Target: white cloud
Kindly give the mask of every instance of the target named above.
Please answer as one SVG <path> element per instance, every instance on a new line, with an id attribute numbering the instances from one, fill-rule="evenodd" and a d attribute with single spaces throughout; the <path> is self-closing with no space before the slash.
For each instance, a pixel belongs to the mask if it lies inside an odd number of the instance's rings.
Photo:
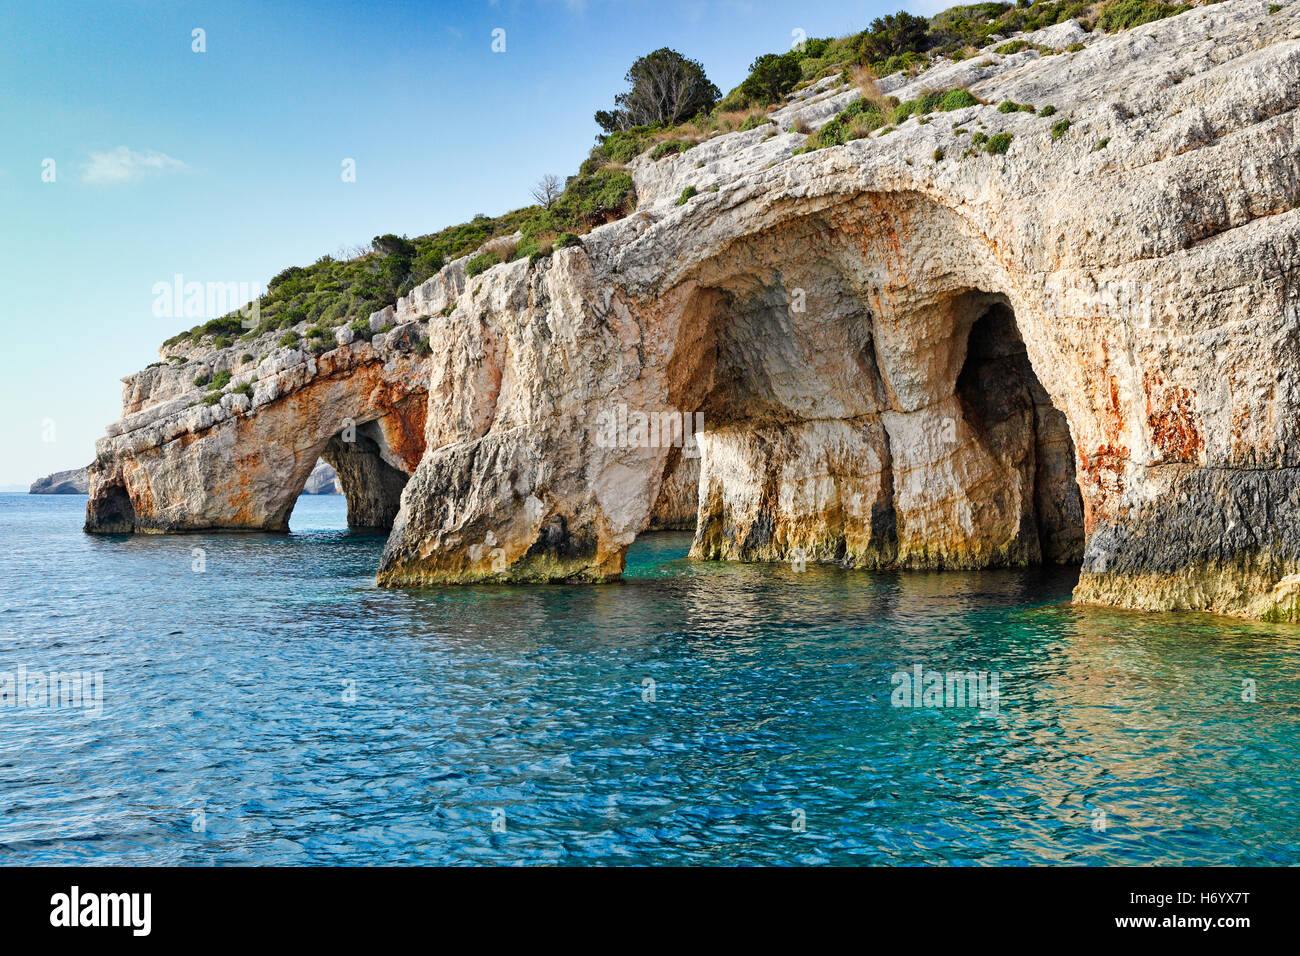
<path id="1" fill-rule="evenodd" d="M 186 168 L 186 163 L 155 150 L 137 152 L 123 145 L 105 152 L 92 152 L 82 171 L 81 178 L 85 184 L 108 185 L 132 182 L 151 174 Z"/>

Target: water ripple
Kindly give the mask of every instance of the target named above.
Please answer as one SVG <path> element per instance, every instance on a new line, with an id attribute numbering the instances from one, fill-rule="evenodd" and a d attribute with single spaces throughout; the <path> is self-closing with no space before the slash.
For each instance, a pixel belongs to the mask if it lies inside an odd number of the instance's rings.
<path id="1" fill-rule="evenodd" d="M 60 863 L 949 864 L 1300 863 L 1300 827 L 1290 809 L 1300 798 L 1300 640 L 1293 629 L 1193 615 L 1145 615 L 1065 605 L 1074 578 L 1066 571 L 874 575 L 829 570 L 684 562 L 688 535 L 645 535 L 632 550 L 626 582 L 607 587 L 478 587 L 409 592 L 377 590 L 372 576 L 384 538 L 341 531 L 342 501 L 303 498 L 288 535 L 91 538 L 79 533 L 84 498 L 0 496 L 5 548 L 0 586 L 0 671 L 103 671 L 103 715 L 96 720 L 73 708 L 0 707 L 0 864 Z M 998 673 L 999 709 L 891 707 L 892 675 L 918 664 L 937 670 Z M 194 572 L 195 548 L 203 549 L 206 571 Z"/>

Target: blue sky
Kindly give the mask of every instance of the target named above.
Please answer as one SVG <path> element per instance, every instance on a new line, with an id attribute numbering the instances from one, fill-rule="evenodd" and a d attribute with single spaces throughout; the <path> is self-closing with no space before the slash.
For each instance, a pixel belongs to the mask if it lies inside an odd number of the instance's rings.
<path id="1" fill-rule="evenodd" d="M 195 322 L 153 315 L 153 286 L 181 273 L 187 281 L 262 283 L 278 271 L 388 232 L 418 236 L 482 213 L 494 214 L 529 204 L 529 189 L 543 173 L 572 174 L 594 141 L 593 111 L 609 106 L 632 59 L 665 44 L 699 60 L 723 92 L 738 83 L 756 54 L 787 50 L 795 28 L 814 36 L 842 35 L 900 7 L 928 13 L 939 7 L 928 2 L 700 2 L 696 0 L 500 0 L 496 3 L 341 3 L 11 2 L 0 0 L 0 414 L 0 486 L 25 485 L 43 474 L 89 463 L 94 441 L 120 413 L 121 377 L 156 360 L 160 341 Z M 356 182 L 342 182 L 343 160 L 356 160 Z M 492 52 L 492 31 L 505 30 L 505 53 Z M 203 29 L 206 52 L 193 52 L 193 30 Z"/>

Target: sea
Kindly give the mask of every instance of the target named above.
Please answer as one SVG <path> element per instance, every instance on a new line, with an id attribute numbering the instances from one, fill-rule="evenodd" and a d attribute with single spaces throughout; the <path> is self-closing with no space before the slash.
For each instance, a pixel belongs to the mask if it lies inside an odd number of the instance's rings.
<path id="1" fill-rule="evenodd" d="M 0 494 L 0 864 L 906 865 L 1300 864 L 1300 629 L 1191 613 L 1147 614 L 1070 605 L 1077 568 L 884 574 L 815 566 L 691 562 L 689 533 L 643 534 L 630 549 L 625 579 L 618 584 L 377 589 L 374 576 L 385 537 L 348 531 L 341 496 L 303 496 L 285 534 L 233 533 L 99 537 L 82 533 L 86 497 Z"/>

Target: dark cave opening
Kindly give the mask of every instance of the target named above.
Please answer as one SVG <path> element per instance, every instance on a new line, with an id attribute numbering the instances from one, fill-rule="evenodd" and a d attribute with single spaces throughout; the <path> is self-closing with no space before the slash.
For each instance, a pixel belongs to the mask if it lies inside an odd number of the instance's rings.
<path id="1" fill-rule="evenodd" d="M 385 460 L 383 436 L 376 422 L 370 422 L 357 426 L 349 426 L 331 438 L 320 453 L 320 457 L 335 469 L 347 504 L 347 522 L 349 529 L 390 531 L 400 507 L 401 494 L 410 476 Z"/>
<path id="2" fill-rule="evenodd" d="M 1021 535 L 1028 540 L 1037 539 L 1040 562 L 1046 564 L 1073 564 L 1082 561 L 1084 542 L 1082 500 L 1076 476 L 1074 446 L 1066 416 L 1054 406 L 1033 369 L 1011 308 L 996 303 L 977 319 L 968 334 L 966 358 L 957 379 L 957 394 L 971 427 L 988 452 L 1002 460 L 1013 463 L 1030 493 L 1023 496 L 1021 504 Z"/>

